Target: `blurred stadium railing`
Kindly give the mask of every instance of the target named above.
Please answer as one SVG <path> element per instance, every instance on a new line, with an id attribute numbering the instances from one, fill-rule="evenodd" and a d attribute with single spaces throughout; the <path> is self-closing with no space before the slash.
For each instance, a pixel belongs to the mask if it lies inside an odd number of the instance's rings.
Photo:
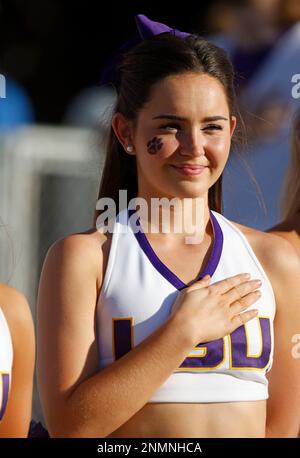
<path id="1" fill-rule="evenodd" d="M 36 315 L 36 303 L 39 278 L 43 262 L 48 249 L 54 241 L 71 233 L 83 231 L 91 227 L 97 196 L 101 172 L 104 164 L 104 154 L 101 150 L 101 140 L 99 132 L 93 129 L 54 127 L 23 127 L 10 133 L 0 134 L 0 216 L 1 220 L 0 241 L 1 260 L 0 265 L 0 282 L 7 283 L 21 291 L 29 301 L 34 319 Z M 35 382 L 33 404 L 33 419 L 43 420 Z"/>

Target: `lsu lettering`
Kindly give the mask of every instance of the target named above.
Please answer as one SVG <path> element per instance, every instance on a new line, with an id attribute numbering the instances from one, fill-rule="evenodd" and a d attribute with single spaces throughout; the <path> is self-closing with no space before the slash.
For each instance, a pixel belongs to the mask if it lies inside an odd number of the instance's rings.
<path id="1" fill-rule="evenodd" d="M 235 370 L 244 370 L 248 369 L 257 370 L 263 370 L 268 365 L 271 351 L 271 336 L 270 319 L 267 317 L 260 316 L 256 317 L 260 335 L 260 351 L 255 355 L 251 355 L 249 351 L 249 337 L 247 333 L 247 328 L 245 324 L 236 329 L 233 333 L 220 339 L 215 340 L 197 345 L 176 370 L 181 371 L 186 371 L 190 369 L 197 370 L 206 370 L 215 369 L 224 363 L 226 355 L 225 352 L 226 345 L 225 344 L 227 338 L 229 350 L 229 365 L 228 369 Z M 114 318 L 112 321 L 112 337 L 113 353 L 116 361 L 133 348 L 133 317 L 127 318 Z"/>

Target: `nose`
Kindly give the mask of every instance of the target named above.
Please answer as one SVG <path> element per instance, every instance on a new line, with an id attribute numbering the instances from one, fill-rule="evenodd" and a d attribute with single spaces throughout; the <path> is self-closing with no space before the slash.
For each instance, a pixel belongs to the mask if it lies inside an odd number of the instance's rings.
<path id="1" fill-rule="evenodd" d="M 188 156 L 198 156 L 205 155 L 205 139 L 199 127 L 193 128 L 185 132 L 181 139 L 181 154 Z"/>

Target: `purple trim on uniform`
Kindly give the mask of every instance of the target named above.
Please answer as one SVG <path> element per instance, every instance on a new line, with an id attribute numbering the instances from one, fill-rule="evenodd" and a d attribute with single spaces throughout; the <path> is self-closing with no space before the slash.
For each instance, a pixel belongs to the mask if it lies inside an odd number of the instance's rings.
<path id="1" fill-rule="evenodd" d="M 210 209 L 210 217 L 212 224 L 214 232 L 214 242 L 212 252 L 210 258 L 205 266 L 203 271 L 199 277 L 199 279 L 203 278 L 205 275 L 209 275 L 212 277 L 219 263 L 222 251 L 223 245 L 223 233 L 221 228 L 216 218 Z"/>
<path id="2" fill-rule="evenodd" d="M 156 269 L 158 271 L 176 288 L 180 290 L 188 286 L 160 260 L 154 251 L 140 225 L 140 232 L 133 232 L 140 246 L 150 261 Z M 214 233 L 214 239 L 212 251 L 210 258 L 202 271 L 196 281 L 199 280 L 208 274 L 212 277 L 218 265 L 221 256 L 223 245 L 223 234 L 220 226 L 217 220 L 210 209 L 209 211 Z M 137 209 L 128 209 L 128 219 Z M 137 220 L 137 225 L 139 225 L 140 217 Z"/>
<path id="3" fill-rule="evenodd" d="M 120 358 L 131 350 L 131 319 L 115 319 L 113 325 L 114 323 L 114 340 L 115 356 L 115 360 Z"/>
<path id="4" fill-rule="evenodd" d="M 9 388 L 9 374 L 2 374 L 2 403 L 0 413 L 0 420 L 3 418 L 6 408 L 8 402 Z"/>

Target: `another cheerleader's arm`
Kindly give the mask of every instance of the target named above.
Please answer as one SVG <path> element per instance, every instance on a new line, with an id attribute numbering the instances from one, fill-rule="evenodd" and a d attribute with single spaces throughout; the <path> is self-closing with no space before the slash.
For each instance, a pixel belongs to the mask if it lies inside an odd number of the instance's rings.
<path id="1" fill-rule="evenodd" d="M 0 424 L 0 437 L 7 438 L 26 438 L 28 434 L 31 416 L 32 406 L 32 398 L 35 356 L 35 345 L 34 326 L 29 306 L 25 297 L 15 289 L 5 285 L 4 288 L 4 295 L 5 299 L 1 307 L 9 327 L 12 339 L 13 351 L 13 357 L 12 378 L 7 406 Z"/>
<path id="2" fill-rule="evenodd" d="M 293 247 L 289 242 L 275 235 L 271 235 L 270 242 L 265 247 L 267 254 L 266 261 L 268 265 L 268 271 L 275 295 L 276 301 L 276 313 L 274 323 L 274 355 L 272 368 L 267 375 L 269 382 L 269 397 L 267 404 L 266 437 L 297 437 L 300 423 L 300 350 L 298 345 L 300 333 L 300 259 Z"/>

